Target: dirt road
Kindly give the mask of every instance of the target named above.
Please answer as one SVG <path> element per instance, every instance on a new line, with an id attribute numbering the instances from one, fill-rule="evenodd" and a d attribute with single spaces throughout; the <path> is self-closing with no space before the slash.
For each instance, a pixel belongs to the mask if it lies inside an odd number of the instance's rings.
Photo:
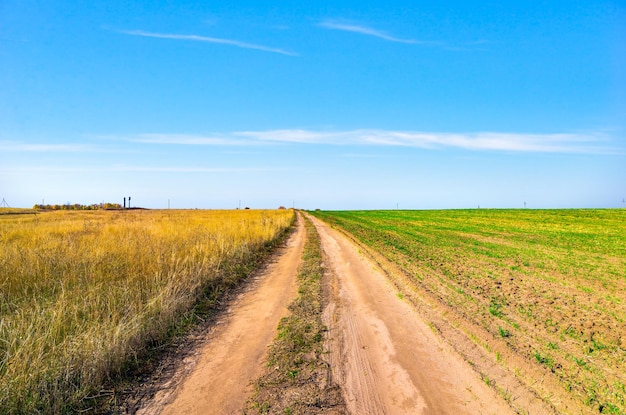
<path id="1" fill-rule="evenodd" d="M 276 328 L 281 318 L 288 314 L 287 306 L 297 295 L 296 277 L 302 254 L 305 240 L 305 233 L 302 218 L 298 218 L 297 231 L 290 237 L 286 247 L 278 253 L 276 262 L 270 264 L 234 302 L 226 316 L 208 333 L 204 347 L 198 351 L 190 363 L 193 367 L 178 385 L 169 385 L 156 394 L 154 398 L 136 413 L 138 414 L 153 415 L 202 414 L 241 414 L 248 398 L 253 391 L 250 385 L 262 372 L 266 364 L 266 354 L 268 346 L 276 335 Z"/>
<path id="2" fill-rule="evenodd" d="M 329 348 L 334 380 L 342 386 L 348 409 L 351 414 L 511 414 L 512 410 L 449 346 L 439 339 L 408 303 L 400 298 L 393 286 L 377 268 L 361 254 L 353 243 L 321 221 L 312 218 L 320 236 L 331 270 L 331 296 L 323 317 L 330 330 Z"/>
<path id="3" fill-rule="evenodd" d="M 349 414 L 514 414 L 510 408 L 471 368 L 468 364 L 434 333 L 410 304 L 402 299 L 394 287 L 378 269 L 361 254 L 353 242 L 321 221 L 311 218 L 319 234 L 327 260 L 325 307 L 323 318 L 329 330 L 326 345 L 334 383 L 340 384 Z M 225 317 L 210 330 L 204 345 L 190 361 L 184 374 L 178 376 L 180 381 L 167 383 L 151 400 L 139 410 L 137 414 L 241 414 L 252 391 L 251 384 L 265 369 L 267 348 L 275 336 L 279 320 L 288 313 L 286 307 L 297 295 L 296 277 L 305 241 L 303 219 L 299 218 L 296 232 L 291 237 L 287 246 L 234 303 Z"/>

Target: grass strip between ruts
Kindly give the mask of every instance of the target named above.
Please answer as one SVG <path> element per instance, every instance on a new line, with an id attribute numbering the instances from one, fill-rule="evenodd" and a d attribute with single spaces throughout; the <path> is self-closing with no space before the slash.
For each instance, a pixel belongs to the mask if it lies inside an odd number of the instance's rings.
<path id="1" fill-rule="evenodd" d="M 290 315 L 282 319 L 278 326 L 278 334 L 269 350 L 266 373 L 256 381 L 256 392 L 247 404 L 247 413 L 274 414 L 323 414 L 327 413 L 340 414 L 345 413 L 345 406 L 339 387 L 330 380 L 330 365 L 324 360 L 324 334 L 327 330 L 322 321 L 322 278 L 324 274 L 322 266 L 322 253 L 319 236 L 309 219 L 304 219 L 307 239 L 298 276 L 299 289 L 297 298 L 289 305 Z"/>

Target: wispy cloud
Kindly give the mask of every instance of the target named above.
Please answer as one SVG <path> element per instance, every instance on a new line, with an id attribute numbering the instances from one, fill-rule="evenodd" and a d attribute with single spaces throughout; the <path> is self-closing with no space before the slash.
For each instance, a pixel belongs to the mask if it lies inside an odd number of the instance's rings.
<path id="1" fill-rule="evenodd" d="M 52 144 L 44 143 L 28 143 L 17 141 L 0 141 L 0 151 L 7 152 L 52 152 L 69 153 L 92 152 L 106 152 L 106 149 L 96 146 L 85 144 L 63 143 L 56 143 Z"/>
<path id="2" fill-rule="evenodd" d="M 340 157 L 349 158 L 356 158 L 371 159 L 390 158 L 391 156 L 387 154 L 372 154 L 352 153 L 347 153 L 339 155 Z"/>
<path id="3" fill-rule="evenodd" d="M 442 48 L 449 51 L 488 51 L 492 45 L 498 42 L 495 42 L 482 39 L 480 40 L 471 41 L 456 43 L 457 44 L 443 43 L 441 44 Z"/>
<path id="4" fill-rule="evenodd" d="M 483 51 L 488 50 L 486 47 L 494 42 L 483 39 L 458 43 L 452 43 L 444 41 L 422 40 L 396 37 L 384 31 L 360 24 L 338 20 L 323 20 L 316 25 L 327 29 L 351 32 L 375 37 L 392 42 L 418 45 L 436 47 L 450 51 Z"/>
<path id="5" fill-rule="evenodd" d="M 272 168 L 262 167 L 192 167 L 170 166 L 116 166 L 109 169 L 109 171 L 116 172 L 154 173 L 243 173 L 256 172 L 277 171 L 281 171 L 285 169 L 270 167 Z"/>
<path id="6" fill-rule="evenodd" d="M 285 168 L 267 167 L 199 167 L 177 166 L 128 166 L 92 167 L 69 167 L 47 166 L 36 165 L 38 166 L 27 166 L 4 168 L 0 168 L 0 173 L 9 174 L 79 174 L 102 173 L 179 173 L 183 174 L 190 173 L 255 173 L 286 170 Z"/>
<path id="7" fill-rule="evenodd" d="M 190 41 L 205 42 L 233 46 L 246 49 L 250 49 L 279 54 L 290 56 L 298 56 L 296 53 L 279 48 L 272 47 L 229 39 L 211 37 L 195 35 L 187 35 L 160 33 L 148 32 L 140 30 L 117 30 L 117 32 L 128 35 L 154 38 L 167 39 Z"/>
<path id="8" fill-rule="evenodd" d="M 442 44 L 439 42 L 400 38 L 389 34 L 383 31 L 361 25 L 331 20 L 326 20 L 318 23 L 318 26 L 330 29 L 350 32 L 372 36 L 392 42 L 412 44 L 433 45 L 437 45 Z"/>
<path id="9" fill-rule="evenodd" d="M 362 145 L 414 147 L 428 149 L 436 149 L 455 148 L 469 150 L 520 152 L 566 153 L 616 153 L 620 150 L 606 146 L 607 137 L 599 133 L 582 134 L 572 133 L 548 134 L 536 134 L 493 132 L 479 132 L 457 133 L 376 130 L 356 130 L 330 133 L 298 130 L 278 130 L 272 131 L 247 133 L 248 138 L 256 136 L 259 140 L 271 140 L 285 142 L 297 142 L 322 143 L 339 145 L 343 144 Z"/>
<path id="10" fill-rule="evenodd" d="M 246 139 L 242 139 L 242 137 L 239 133 L 204 135 L 176 134 L 164 134 L 148 133 L 127 137 L 111 137 L 114 138 L 121 138 L 133 142 L 147 144 L 165 144 L 188 145 L 200 145 L 223 146 L 244 146 L 258 144 L 257 140 L 254 141 Z"/>
<path id="11" fill-rule="evenodd" d="M 624 150 L 611 145 L 610 137 L 602 133 L 572 133 L 538 134 L 495 132 L 477 132 L 457 133 L 406 131 L 364 129 L 341 131 L 321 131 L 297 129 L 283 129 L 285 130 L 244 131 L 201 136 L 191 135 L 148 134 L 126 137 L 125 140 L 139 143 L 152 144 L 202 145 L 217 146 L 243 146 L 277 144 L 319 144 L 345 146 L 369 146 L 410 147 L 435 150 L 440 149 L 460 149 L 478 151 L 525 152 L 546 153 L 580 153 L 603 154 L 624 154 Z"/>

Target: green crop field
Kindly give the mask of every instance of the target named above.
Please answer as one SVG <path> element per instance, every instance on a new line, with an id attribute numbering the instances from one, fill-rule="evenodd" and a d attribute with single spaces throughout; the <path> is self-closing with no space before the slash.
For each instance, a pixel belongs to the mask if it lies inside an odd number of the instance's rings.
<path id="1" fill-rule="evenodd" d="M 469 321 L 489 334 L 488 338 L 474 340 L 489 351 L 493 340 L 506 344 L 507 350 L 555 381 L 559 388 L 592 412 L 617 414 L 626 413 L 626 210 L 478 210 L 417 211 L 315 211 L 314 215 L 343 230 L 399 267 L 415 286 L 455 311 L 455 319 Z M 494 359 L 532 388 L 534 383 L 540 382 L 507 363 L 498 352 Z"/>

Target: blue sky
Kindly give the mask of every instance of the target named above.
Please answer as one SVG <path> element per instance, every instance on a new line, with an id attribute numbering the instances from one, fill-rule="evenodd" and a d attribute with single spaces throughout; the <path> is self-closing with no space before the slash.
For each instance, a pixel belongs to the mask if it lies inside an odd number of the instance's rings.
<path id="1" fill-rule="evenodd" d="M 94 203 L 132 197 L 133 205 L 156 208 L 196 208 L 275 207 L 282 205 L 313 209 L 407 209 L 505 207 L 619 207 L 626 194 L 626 4 L 622 1 L 339 1 L 329 2 L 243 1 L 234 2 L 4 0 L 0 4 L 0 196 L 12 206 L 29 207 L 36 203 Z"/>

